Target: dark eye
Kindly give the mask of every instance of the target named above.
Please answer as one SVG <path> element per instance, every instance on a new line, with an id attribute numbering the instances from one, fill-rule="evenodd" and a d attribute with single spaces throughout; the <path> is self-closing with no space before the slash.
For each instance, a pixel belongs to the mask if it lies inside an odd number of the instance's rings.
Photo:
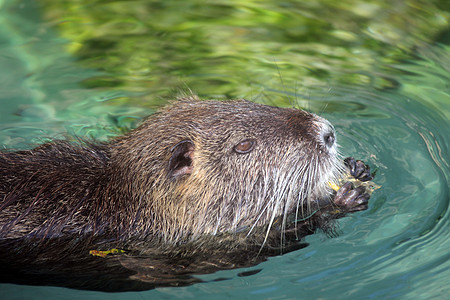
<path id="1" fill-rule="evenodd" d="M 234 148 L 234 151 L 238 153 L 243 154 L 248 153 L 253 150 L 255 143 L 255 141 L 250 139 L 246 139 L 237 144 Z"/>

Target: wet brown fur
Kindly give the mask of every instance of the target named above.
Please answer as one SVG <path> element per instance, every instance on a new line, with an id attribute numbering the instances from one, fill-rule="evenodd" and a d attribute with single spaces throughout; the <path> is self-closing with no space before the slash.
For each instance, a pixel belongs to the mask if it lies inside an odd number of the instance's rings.
<path id="1" fill-rule="evenodd" d="M 47 263 L 55 263 L 51 256 L 58 251 L 65 252 L 67 263 L 91 247 L 122 247 L 144 253 L 152 271 L 156 263 L 151 254 L 176 257 L 198 261 L 197 267 L 193 264 L 190 272 L 199 272 L 203 260 L 198 257 L 209 257 L 209 263 L 217 265 L 214 270 L 245 265 L 248 261 L 238 262 L 220 257 L 226 252 L 236 254 L 245 250 L 256 262 L 265 259 L 257 253 L 280 253 L 285 246 L 298 247 L 299 238 L 315 231 L 321 221 L 313 218 L 300 222 L 294 221 L 313 215 L 317 200 L 329 198 L 332 191 L 326 184 L 340 175 L 342 171 L 335 148 L 324 145 L 323 136 L 333 130 L 328 122 L 319 117 L 301 110 L 271 107 L 242 100 L 228 101 L 200 101 L 193 96 L 175 102 L 150 117 L 138 128 L 107 143 L 74 143 L 55 141 L 24 152 L 0 152 L 0 240 L 14 251 L 28 255 L 25 265 L 34 263 L 42 267 Z M 255 141 L 254 149 L 247 154 L 236 153 L 233 148 L 246 138 Z M 133 259 L 122 255 L 120 264 L 127 267 Z M 58 241 L 68 239 L 72 241 L 59 244 Z M 151 280 L 136 275 L 141 281 Z M 14 259 L 21 260 L 20 253 Z"/>

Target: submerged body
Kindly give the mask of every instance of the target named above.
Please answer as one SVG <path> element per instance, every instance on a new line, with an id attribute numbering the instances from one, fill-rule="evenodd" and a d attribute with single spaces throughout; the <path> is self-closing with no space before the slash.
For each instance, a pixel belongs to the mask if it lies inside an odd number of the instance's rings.
<path id="1" fill-rule="evenodd" d="M 341 206 L 342 212 L 366 209 L 368 196 L 363 189 L 353 189 L 348 186 L 336 196 L 329 184 L 344 176 L 344 168 L 337 153 L 334 128 L 325 119 L 301 110 L 271 107 L 243 100 L 227 101 L 200 101 L 191 97 L 179 101 L 150 117 L 136 129 L 107 143 L 75 145 L 62 141 L 57 141 L 26 151 L 0 153 L 0 245 L 5 253 L 0 263 L 19 277 L 41 270 L 52 269 L 49 284 L 107 290 L 145 289 L 153 286 L 191 283 L 194 279 L 179 278 L 179 274 L 202 273 L 259 263 L 267 256 L 302 247 L 300 238 L 327 224 L 327 220 L 341 215 L 329 212 Z M 110 288 L 108 284 L 97 283 L 90 285 L 85 282 L 91 273 L 97 274 L 101 268 L 110 282 L 121 282 L 123 288 Z M 124 254 L 103 259 L 89 255 L 89 250 L 108 250 L 116 247 L 126 250 Z M 65 280 L 70 283 L 58 283 L 67 273 L 78 274 L 77 280 Z M 85 267 L 75 272 L 70 269 L 74 262 L 84 262 Z M 26 283 L 38 283 L 40 276 L 32 275 Z M 364 167 L 358 175 L 367 179 L 370 174 Z"/>

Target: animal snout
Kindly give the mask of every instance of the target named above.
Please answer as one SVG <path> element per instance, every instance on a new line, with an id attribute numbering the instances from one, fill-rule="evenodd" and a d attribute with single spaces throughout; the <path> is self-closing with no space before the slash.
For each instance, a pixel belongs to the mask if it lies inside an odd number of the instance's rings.
<path id="1" fill-rule="evenodd" d="M 324 146 L 329 150 L 335 149 L 336 147 L 336 133 L 334 128 L 331 123 L 326 120 L 321 118 L 317 123 L 318 123 L 320 129 L 319 130 L 319 137 L 320 143 Z"/>
<path id="2" fill-rule="evenodd" d="M 325 147 L 330 148 L 334 146 L 336 138 L 335 139 L 335 135 L 334 128 L 331 127 L 331 129 L 326 131 L 322 133 L 322 137 L 323 143 L 327 146 Z"/>

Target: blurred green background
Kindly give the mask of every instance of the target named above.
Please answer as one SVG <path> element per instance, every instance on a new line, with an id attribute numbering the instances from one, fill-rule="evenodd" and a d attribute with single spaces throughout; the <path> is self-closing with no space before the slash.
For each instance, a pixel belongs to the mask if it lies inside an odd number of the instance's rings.
<path id="1" fill-rule="evenodd" d="M 255 98 L 271 89 L 294 93 L 300 93 L 310 85 L 334 86 L 341 83 L 370 85 L 377 88 L 395 88 L 401 85 L 396 77 L 409 71 L 398 68 L 393 72 L 392 65 L 398 66 L 420 54 L 421 49 L 432 42 L 449 43 L 449 2 L 445 0 L 429 1 L 418 0 L 400 1 L 311 0 L 303 1 L 192 1 L 41 1 L 43 16 L 68 42 L 64 49 L 79 60 L 80 65 L 104 73 L 82 81 L 82 87 L 116 89 L 147 94 L 152 98 L 156 96 L 171 96 L 181 89 L 190 89 L 205 98 L 235 98 L 242 97 Z"/>

